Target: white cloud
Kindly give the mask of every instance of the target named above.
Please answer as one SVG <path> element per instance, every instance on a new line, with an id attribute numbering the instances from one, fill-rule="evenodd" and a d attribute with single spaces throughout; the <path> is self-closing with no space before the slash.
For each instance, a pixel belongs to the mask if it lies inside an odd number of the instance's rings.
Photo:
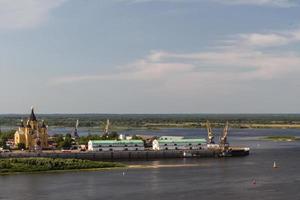
<path id="1" fill-rule="evenodd" d="M 163 79 L 167 76 L 173 76 L 179 73 L 184 73 L 190 71 L 193 67 L 193 65 L 181 63 L 168 63 L 152 62 L 147 59 L 143 59 L 135 62 L 126 66 L 122 69 L 114 73 L 108 74 L 90 75 L 76 76 L 69 76 L 56 78 L 51 82 L 54 84 L 60 84 L 77 82 L 81 81 L 108 80 L 114 81 L 117 80 L 145 81 Z"/>
<path id="2" fill-rule="evenodd" d="M 226 43 L 230 45 L 228 46 L 235 46 L 252 47 L 256 48 L 261 47 L 272 47 L 277 46 L 288 45 L 288 44 L 300 41 L 300 30 L 296 29 L 298 30 L 291 30 L 278 32 L 264 33 L 262 33 L 240 34 L 236 36 L 239 39 L 230 40 Z"/>
<path id="3" fill-rule="evenodd" d="M 245 45 L 254 46 L 278 46 L 287 44 L 290 40 L 290 39 L 284 36 L 279 35 L 275 34 L 259 34 L 255 33 L 253 34 L 245 35 L 241 35 L 241 39 L 242 38 Z"/>
<path id="4" fill-rule="evenodd" d="M 12 29 L 19 29 L 30 28 L 35 27 L 45 21 L 49 16 L 51 10 L 63 4 L 67 0 L 0 0 L 0 29 L 4 30 L 7 29 L 11 30 Z"/>
<path id="5" fill-rule="evenodd" d="M 200 2 L 198 3 L 205 2 L 210 2 L 212 1 L 230 5 L 247 5 L 266 6 L 280 7 L 284 8 L 293 7 L 298 5 L 298 3 L 296 3 L 296 0 L 116 0 L 119 1 L 124 1 L 132 3 L 136 3 L 155 2 L 178 2 L 182 3 L 195 2 Z"/>
<path id="6" fill-rule="evenodd" d="M 254 5 L 263 6 L 268 6 L 285 7 L 292 7 L 297 5 L 296 1 L 294 0 L 215 0 L 215 1 L 223 3 L 235 5 L 236 4 Z"/>
<path id="7" fill-rule="evenodd" d="M 300 30 L 295 30 L 297 31 L 292 31 L 291 33 L 291 37 L 295 39 L 293 40 L 297 40 L 300 41 Z"/>
<path id="8" fill-rule="evenodd" d="M 203 91 L 208 92 L 211 90 L 225 91 L 224 88 L 228 87 L 241 89 L 240 84 L 259 81 L 288 80 L 290 76 L 300 75 L 300 53 L 291 49 L 284 51 L 273 51 L 268 48 L 277 45 L 286 45 L 300 41 L 298 37 L 299 30 L 290 30 L 277 33 L 273 33 L 263 34 L 259 33 L 243 34 L 237 35 L 236 40 L 232 39 L 229 45 L 224 48 L 219 48 L 209 51 L 182 53 L 163 51 L 152 51 L 142 59 L 137 60 L 122 67 L 116 67 L 116 72 L 93 75 L 75 75 L 58 77 L 51 80 L 52 85 L 70 84 L 85 81 L 113 81 L 120 84 L 124 81 L 136 84 L 147 82 L 153 83 L 153 88 L 162 92 L 178 92 L 179 90 L 183 93 L 190 92 L 186 95 L 190 95 L 197 91 Z"/>

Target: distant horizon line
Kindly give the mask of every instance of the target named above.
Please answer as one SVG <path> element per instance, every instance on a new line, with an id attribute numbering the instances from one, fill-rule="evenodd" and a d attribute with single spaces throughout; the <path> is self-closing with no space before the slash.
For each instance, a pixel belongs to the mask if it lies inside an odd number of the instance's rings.
<path id="1" fill-rule="evenodd" d="M 283 113 L 246 113 L 248 112 L 240 113 L 221 113 L 223 112 L 217 113 L 90 113 L 86 112 L 88 113 L 34 113 L 37 115 L 242 115 L 285 115 L 299 115 L 300 113 L 287 113 L 289 112 Z M 0 115 L 26 115 L 31 113 L 0 113 Z"/>

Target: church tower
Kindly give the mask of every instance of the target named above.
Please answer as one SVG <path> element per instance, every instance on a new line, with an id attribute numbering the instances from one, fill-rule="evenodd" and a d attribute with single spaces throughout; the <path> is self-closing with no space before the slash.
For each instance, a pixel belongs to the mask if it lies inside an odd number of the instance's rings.
<path id="1" fill-rule="evenodd" d="M 25 144 L 26 148 L 30 150 L 34 150 L 43 149 L 48 147 L 48 136 L 47 127 L 44 121 L 43 120 L 40 124 L 38 121 L 36 116 L 34 112 L 34 108 L 32 106 L 31 111 L 31 113 L 27 121 L 26 125 L 25 126 L 23 121 L 22 119 L 21 124 L 18 130 L 16 131 L 15 136 L 15 145 L 17 145 L 21 143 Z"/>

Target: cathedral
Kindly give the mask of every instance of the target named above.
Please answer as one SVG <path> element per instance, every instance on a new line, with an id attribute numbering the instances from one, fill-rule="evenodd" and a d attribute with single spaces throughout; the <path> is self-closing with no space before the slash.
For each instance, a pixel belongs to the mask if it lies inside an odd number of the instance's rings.
<path id="1" fill-rule="evenodd" d="M 19 127 L 14 136 L 15 141 L 15 145 L 17 145 L 21 143 L 25 144 L 26 148 L 30 150 L 40 150 L 48 147 L 48 136 L 47 127 L 44 121 L 40 123 L 38 122 L 34 112 L 34 111 L 33 107 L 31 110 L 31 114 L 25 125 L 23 120 L 21 120 L 21 123 Z"/>

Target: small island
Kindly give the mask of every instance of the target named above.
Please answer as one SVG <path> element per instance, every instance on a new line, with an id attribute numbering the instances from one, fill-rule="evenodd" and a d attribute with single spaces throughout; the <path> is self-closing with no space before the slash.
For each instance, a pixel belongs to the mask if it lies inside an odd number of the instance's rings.
<path id="1" fill-rule="evenodd" d="M 55 171 L 68 170 L 99 169 L 117 168 L 121 167 L 125 167 L 125 165 L 120 163 L 110 162 L 103 162 L 86 160 L 74 159 L 47 158 L 10 158 L 8 159 L 0 159 L 0 174 L 16 173 L 21 172 L 34 172 Z"/>
<path id="2" fill-rule="evenodd" d="M 279 141 L 281 141 L 288 142 L 300 140 L 300 138 L 299 138 L 295 136 L 268 136 L 263 138 L 266 140 Z"/>

